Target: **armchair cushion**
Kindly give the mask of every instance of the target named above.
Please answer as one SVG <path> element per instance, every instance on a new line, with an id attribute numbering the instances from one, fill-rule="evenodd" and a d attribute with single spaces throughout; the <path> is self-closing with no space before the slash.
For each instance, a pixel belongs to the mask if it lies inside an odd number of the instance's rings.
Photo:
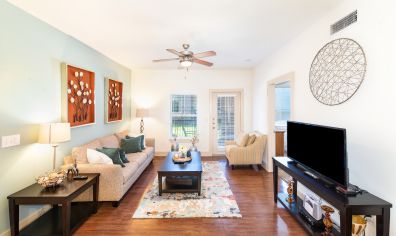
<path id="1" fill-rule="evenodd" d="M 241 147 L 245 147 L 247 143 L 249 136 L 246 132 L 245 134 L 241 134 L 236 141 L 236 144 Z"/>
<path id="2" fill-rule="evenodd" d="M 253 135 L 249 135 L 249 138 L 248 138 L 246 146 L 248 146 L 254 143 L 256 139 L 256 135 L 254 133 Z"/>

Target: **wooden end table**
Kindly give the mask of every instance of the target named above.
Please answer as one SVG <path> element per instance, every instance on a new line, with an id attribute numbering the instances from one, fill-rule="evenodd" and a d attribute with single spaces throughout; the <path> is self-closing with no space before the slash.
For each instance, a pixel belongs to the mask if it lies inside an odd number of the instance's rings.
<path id="1" fill-rule="evenodd" d="M 159 193 L 160 197 L 163 193 L 185 193 L 196 192 L 201 196 L 201 189 L 202 167 L 201 156 L 200 152 L 195 152 L 191 152 L 192 161 L 182 164 L 175 164 L 172 159 L 174 152 L 169 152 L 165 160 L 162 165 L 158 171 L 158 175 Z M 162 179 L 163 177 L 170 178 L 191 178 L 191 182 L 190 186 L 186 186 L 182 184 L 177 184 L 177 180 L 175 181 L 168 181 L 168 183 L 163 186 Z M 171 185 L 169 183 L 174 182 L 175 184 Z"/>
<path id="2" fill-rule="evenodd" d="M 100 173 L 92 174 L 81 174 L 89 177 L 85 180 L 78 180 L 70 181 L 66 180 L 59 186 L 52 190 L 47 190 L 36 183 L 7 197 L 9 201 L 9 208 L 10 228 L 12 236 L 21 235 L 59 235 L 68 236 L 73 232 L 93 213 L 97 213 L 98 204 L 99 182 Z M 53 208 L 19 232 L 19 205 L 36 205 L 38 204 L 51 204 Z M 72 200 L 92 186 L 93 188 L 93 202 L 73 203 L 72 205 Z M 59 203 L 62 207 L 57 207 Z"/>

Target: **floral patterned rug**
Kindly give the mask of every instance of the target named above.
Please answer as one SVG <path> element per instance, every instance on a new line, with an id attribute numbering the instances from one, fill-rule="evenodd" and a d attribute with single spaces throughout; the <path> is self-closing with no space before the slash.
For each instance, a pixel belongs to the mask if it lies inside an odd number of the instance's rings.
<path id="1" fill-rule="evenodd" d="M 205 217 L 213 217 L 217 218 L 224 217 L 230 217 L 241 218 L 242 216 L 233 194 L 222 170 L 222 167 L 220 163 L 216 161 L 207 161 L 202 163 L 203 170 L 202 177 L 202 182 L 201 197 L 196 193 L 163 193 L 161 197 L 158 194 L 158 178 L 156 178 L 151 186 L 146 191 L 139 205 L 132 218 L 182 218 Z"/>

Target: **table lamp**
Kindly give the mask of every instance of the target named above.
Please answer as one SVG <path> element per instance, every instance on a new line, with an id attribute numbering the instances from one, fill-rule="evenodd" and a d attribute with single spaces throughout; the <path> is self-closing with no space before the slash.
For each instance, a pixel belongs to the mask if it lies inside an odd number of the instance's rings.
<path id="1" fill-rule="evenodd" d="M 147 109 L 141 108 L 136 110 L 136 117 L 140 117 L 141 118 L 140 125 L 140 133 L 143 133 L 144 129 L 144 123 L 143 119 L 144 117 L 148 117 L 149 115 L 149 110 Z"/>
<path id="2" fill-rule="evenodd" d="M 56 153 L 56 149 L 59 144 L 60 143 L 64 142 L 69 141 L 71 136 L 70 133 L 70 123 L 48 123 L 46 124 L 42 124 L 40 125 L 38 142 L 44 144 L 49 144 L 54 148 L 53 157 L 53 169 L 55 170 Z"/>

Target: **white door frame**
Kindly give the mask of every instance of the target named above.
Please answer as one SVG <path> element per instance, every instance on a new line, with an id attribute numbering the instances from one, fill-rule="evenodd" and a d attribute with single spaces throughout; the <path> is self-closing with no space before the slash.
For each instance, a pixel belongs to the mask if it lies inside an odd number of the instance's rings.
<path id="1" fill-rule="evenodd" d="M 290 92 L 291 90 L 290 99 L 290 119 L 293 120 L 294 118 L 294 104 L 295 82 L 295 72 L 289 72 L 289 73 L 282 75 L 271 80 L 267 82 L 267 100 L 268 103 L 267 108 L 267 125 L 268 129 L 267 154 L 265 168 L 268 172 L 272 172 L 273 166 L 272 158 L 275 154 L 275 135 L 274 131 L 275 125 L 275 86 L 282 83 L 289 82 L 290 84 Z"/>
<path id="2" fill-rule="evenodd" d="M 209 92 L 210 99 L 209 114 L 209 127 L 208 125 L 209 131 L 209 143 L 210 155 L 223 155 L 226 153 L 218 153 L 216 152 L 216 148 L 214 145 L 215 137 L 215 133 L 216 129 L 213 129 L 213 125 L 212 124 L 214 120 L 216 117 L 214 113 L 214 98 L 216 94 L 227 93 L 238 93 L 240 97 L 239 102 L 240 111 L 239 113 L 239 117 L 237 117 L 240 121 L 240 126 L 239 131 L 237 130 L 236 136 L 243 132 L 244 126 L 244 90 L 242 89 L 210 89 Z"/>

